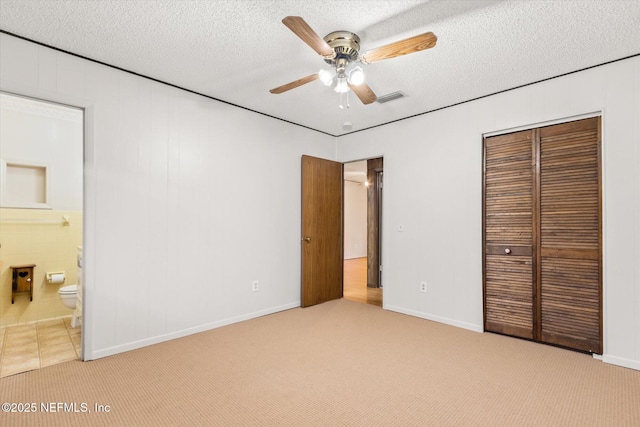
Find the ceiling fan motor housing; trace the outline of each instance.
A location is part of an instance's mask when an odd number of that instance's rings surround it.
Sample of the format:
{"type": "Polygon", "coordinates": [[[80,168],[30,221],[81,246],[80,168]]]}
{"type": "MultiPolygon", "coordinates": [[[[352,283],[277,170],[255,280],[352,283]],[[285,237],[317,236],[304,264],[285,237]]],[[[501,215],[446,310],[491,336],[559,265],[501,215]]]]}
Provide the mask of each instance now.
{"type": "Polygon", "coordinates": [[[356,34],[346,31],[335,31],[325,36],[324,39],[331,48],[335,51],[336,55],[333,59],[324,59],[328,64],[335,65],[347,64],[350,62],[358,60],[360,45],[360,39],[356,34]]]}

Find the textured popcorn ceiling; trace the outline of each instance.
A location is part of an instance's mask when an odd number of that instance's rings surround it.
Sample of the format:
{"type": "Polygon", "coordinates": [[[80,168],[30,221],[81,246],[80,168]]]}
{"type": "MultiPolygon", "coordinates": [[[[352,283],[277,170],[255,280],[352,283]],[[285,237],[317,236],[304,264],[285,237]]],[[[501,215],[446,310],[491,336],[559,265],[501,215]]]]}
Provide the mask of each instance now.
{"type": "Polygon", "coordinates": [[[640,53],[640,0],[533,0],[525,1],[469,0],[394,1],[238,0],[201,1],[171,0],[104,0],[100,1],[20,0],[0,0],[0,26],[1,30],[253,110],[334,135],[344,135],[343,122],[351,122],[355,131],[640,53]],[[280,95],[269,94],[269,89],[314,73],[326,66],[320,57],[280,22],[287,15],[301,15],[321,37],[335,30],[348,30],[360,35],[362,52],[391,42],[427,31],[433,31],[438,37],[438,45],[433,49],[364,66],[368,84],[379,96],[398,90],[406,93],[406,98],[387,103],[364,106],[351,94],[349,110],[339,110],[339,95],[317,81],[280,95]]]}

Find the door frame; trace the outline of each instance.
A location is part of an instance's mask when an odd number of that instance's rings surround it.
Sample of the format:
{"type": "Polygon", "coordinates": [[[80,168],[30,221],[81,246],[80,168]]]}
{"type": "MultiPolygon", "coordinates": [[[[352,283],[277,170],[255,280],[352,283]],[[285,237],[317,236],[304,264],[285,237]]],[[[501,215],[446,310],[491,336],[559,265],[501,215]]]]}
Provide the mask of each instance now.
{"type": "MultiPolygon", "coordinates": [[[[304,272],[302,262],[303,264],[305,238],[302,221],[302,211],[300,217],[301,218],[300,255],[300,288],[301,292],[300,297],[300,306],[305,307],[302,294],[304,285],[304,272]]],[[[344,172],[342,173],[342,195],[341,200],[343,215],[342,213],[341,228],[341,240],[342,244],[341,257],[341,263],[344,264],[344,172]]],[[[378,251],[380,255],[380,259],[382,259],[383,246],[382,245],[383,240],[382,231],[382,222],[380,213],[379,212],[378,233],[378,251]]],[[[365,160],[365,161],[373,159],[383,159],[384,155],[379,155],[360,159],[339,161],[337,160],[323,159],[342,164],[343,172],[345,163],[351,163],[365,160]]],[[[342,298],[344,295],[344,270],[341,283],[342,287],[342,298]]],[[[384,201],[379,201],[379,207],[381,212],[384,201]]],[[[301,162],[303,157],[316,157],[304,154],[301,157],[301,162]]],[[[302,169],[301,171],[301,189],[302,191],[302,169]]],[[[384,272],[380,271],[380,281],[384,272]]],[[[375,174],[373,178],[377,178],[375,174]]],[[[303,197],[301,190],[301,198],[303,197]]],[[[383,308],[384,306],[384,299],[383,301],[383,308]]]]}
{"type": "MultiPolygon", "coordinates": [[[[379,260],[383,260],[383,248],[384,250],[383,241],[383,233],[382,214],[384,202],[384,196],[378,203],[379,211],[377,212],[378,220],[378,246],[379,260]]],[[[384,157],[383,155],[375,155],[373,156],[359,159],[339,161],[343,166],[344,171],[344,164],[350,163],[380,159],[382,164],[373,176],[375,180],[379,172],[383,171],[384,157]]],[[[344,216],[343,214],[342,224],[342,240],[344,245],[344,216]]],[[[382,279],[384,268],[379,273],[379,283],[383,283],[383,279],[382,279]]],[[[367,225],[369,222],[369,206],[367,206],[367,225]]],[[[343,205],[343,212],[344,214],[344,196],[342,201],[343,205]]],[[[301,284],[302,282],[302,270],[301,272],[301,284]]],[[[369,169],[367,169],[367,176],[369,173],[369,169]]],[[[383,308],[384,306],[384,297],[383,299],[383,308]]],[[[343,187],[344,185],[344,178],[343,180],[343,187]]],[[[367,179],[369,179],[368,175],[367,179]]]]}
{"type": "MultiPolygon", "coordinates": [[[[606,301],[605,296],[607,286],[604,273],[605,265],[605,256],[604,252],[605,240],[605,232],[604,228],[605,220],[605,192],[606,170],[604,159],[605,134],[604,129],[605,115],[604,108],[585,113],[539,122],[493,131],[485,132],[481,134],[482,154],[481,182],[482,186],[482,238],[481,242],[482,248],[482,308],[483,314],[482,331],[486,333],[486,315],[485,286],[486,278],[485,273],[486,269],[485,260],[486,255],[485,234],[485,223],[484,219],[486,214],[485,197],[485,180],[486,148],[484,142],[486,138],[504,135],[517,132],[572,122],[580,120],[599,117],[600,121],[599,130],[599,149],[598,153],[599,171],[599,202],[600,206],[599,225],[599,245],[600,267],[599,271],[600,289],[600,336],[601,350],[600,354],[593,353],[594,357],[606,354],[607,345],[604,333],[606,325],[606,301]]],[[[534,269],[533,274],[538,275],[535,279],[534,299],[539,298],[539,264],[534,269]]],[[[534,325],[534,342],[552,345],[538,340],[535,335],[539,325],[534,325]]],[[[536,171],[539,172],[540,164],[536,163],[536,171]]],[[[536,178],[535,186],[541,185],[536,178]]],[[[538,195],[539,189],[533,189],[538,195]]]]}
{"type": "MultiPolygon", "coordinates": [[[[95,110],[92,102],[81,98],[71,97],[57,93],[42,94],[40,90],[28,90],[20,89],[16,91],[7,87],[1,87],[0,93],[32,100],[82,110],[82,155],[83,159],[82,170],[82,215],[83,219],[82,236],[82,277],[80,278],[82,298],[82,315],[80,321],[81,354],[78,359],[82,361],[94,360],[92,350],[93,337],[91,332],[93,324],[93,310],[91,304],[92,294],[88,296],[88,290],[94,282],[90,279],[87,283],[87,252],[91,255],[93,260],[95,236],[94,237],[95,198],[92,190],[95,186],[95,174],[93,170],[94,160],[94,147],[93,134],[95,110]]],[[[89,270],[93,272],[93,262],[89,262],[89,270]]]]}

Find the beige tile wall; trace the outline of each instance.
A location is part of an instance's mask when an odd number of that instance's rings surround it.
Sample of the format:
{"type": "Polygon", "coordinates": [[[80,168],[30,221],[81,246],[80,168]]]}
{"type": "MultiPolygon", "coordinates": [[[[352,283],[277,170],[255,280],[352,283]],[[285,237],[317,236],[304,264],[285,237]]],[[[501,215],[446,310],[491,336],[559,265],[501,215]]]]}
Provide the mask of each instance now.
{"type": "Polygon", "coordinates": [[[57,293],[61,286],[77,283],[77,268],[76,261],[77,247],[82,245],[82,212],[70,211],[58,211],[34,209],[13,209],[1,208],[0,216],[0,326],[5,326],[71,315],[73,311],[63,306],[57,293]],[[30,302],[28,294],[16,294],[15,303],[11,305],[11,265],[20,265],[23,264],[35,264],[33,301],[30,302]],[[29,223],[12,223],[6,220],[18,219],[25,220],[62,220],[63,215],[69,215],[69,225],[29,223]],[[46,280],[46,272],[65,271],[66,281],[61,284],[49,284],[46,280]]]}

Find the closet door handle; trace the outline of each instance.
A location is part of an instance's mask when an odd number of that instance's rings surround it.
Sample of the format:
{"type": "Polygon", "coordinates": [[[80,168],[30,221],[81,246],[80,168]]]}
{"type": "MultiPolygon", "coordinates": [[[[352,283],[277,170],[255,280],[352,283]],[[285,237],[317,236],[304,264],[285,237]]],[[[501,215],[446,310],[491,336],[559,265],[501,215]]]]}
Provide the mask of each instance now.
{"type": "Polygon", "coordinates": [[[305,236],[307,237],[302,238],[302,240],[308,243],[310,243],[311,239],[309,236],[305,236]]]}
{"type": "Polygon", "coordinates": [[[510,248],[506,248],[504,251],[507,255],[511,253],[511,249],[510,248]]]}

